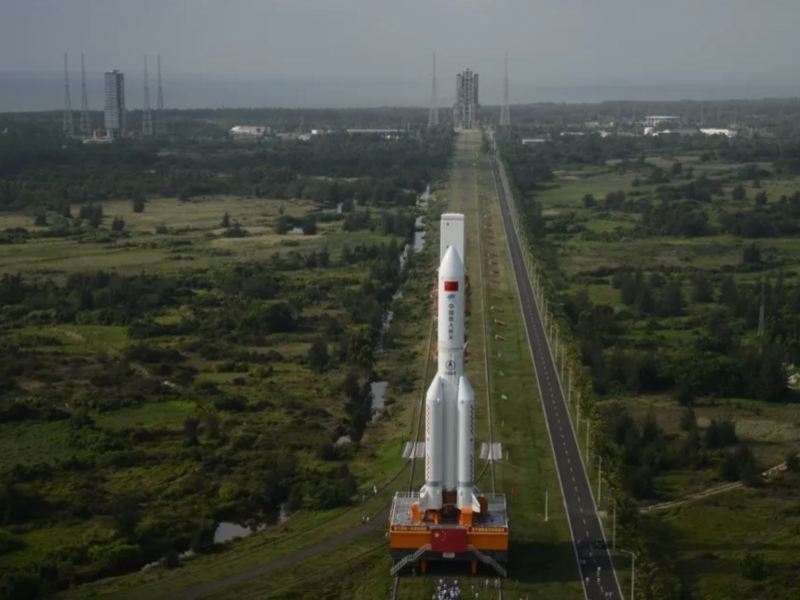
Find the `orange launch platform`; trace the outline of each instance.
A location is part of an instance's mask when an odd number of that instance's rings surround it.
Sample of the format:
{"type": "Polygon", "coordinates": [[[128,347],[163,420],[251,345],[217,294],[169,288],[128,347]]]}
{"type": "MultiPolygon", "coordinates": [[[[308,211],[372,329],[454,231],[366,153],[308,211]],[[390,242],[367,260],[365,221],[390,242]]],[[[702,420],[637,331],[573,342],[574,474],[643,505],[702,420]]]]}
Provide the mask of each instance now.
{"type": "Polygon", "coordinates": [[[456,514],[452,520],[442,517],[435,520],[426,520],[419,518],[414,509],[419,500],[419,492],[397,492],[394,498],[390,515],[389,532],[390,551],[394,562],[392,575],[414,567],[425,573],[430,563],[440,561],[468,563],[473,574],[481,562],[499,575],[505,576],[508,550],[509,526],[505,494],[487,494],[482,496],[485,511],[472,515],[472,524],[462,524],[461,515],[456,514]]]}

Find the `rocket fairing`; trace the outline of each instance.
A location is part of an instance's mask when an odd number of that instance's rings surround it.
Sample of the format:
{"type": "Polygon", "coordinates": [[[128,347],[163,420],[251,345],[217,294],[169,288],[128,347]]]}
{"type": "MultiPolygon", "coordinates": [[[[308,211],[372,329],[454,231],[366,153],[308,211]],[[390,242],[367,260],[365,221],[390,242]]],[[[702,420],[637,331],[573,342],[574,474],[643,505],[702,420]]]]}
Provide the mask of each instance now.
{"type": "MultiPolygon", "coordinates": [[[[465,325],[465,270],[462,257],[455,246],[449,245],[443,252],[438,278],[438,370],[426,393],[425,483],[420,492],[419,507],[422,512],[442,510],[444,498],[450,492],[455,498],[458,510],[470,509],[474,513],[480,512],[480,505],[474,484],[474,413],[475,397],[473,389],[464,373],[465,325]]],[[[443,233],[447,216],[457,217],[463,230],[463,215],[443,215],[443,233]]]]}

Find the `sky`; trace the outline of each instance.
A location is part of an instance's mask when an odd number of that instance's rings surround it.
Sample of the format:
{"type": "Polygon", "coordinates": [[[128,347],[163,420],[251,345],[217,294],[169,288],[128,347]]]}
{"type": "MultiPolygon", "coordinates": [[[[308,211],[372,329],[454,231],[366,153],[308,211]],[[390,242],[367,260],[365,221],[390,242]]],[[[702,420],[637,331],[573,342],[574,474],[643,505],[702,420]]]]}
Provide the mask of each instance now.
{"type": "MultiPolygon", "coordinates": [[[[800,92],[800,38],[795,29],[800,20],[800,0],[73,0],[0,0],[0,110],[11,96],[25,101],[24,81],[18,75],[58,78],[64,50],[70,53],[76,90],[80,52],[84,52],[90,74],[118,67],[129,75],[130,83],[141,77],[143,53],[163,55],[165,79],[189,98],[191,85],[202,86],[210,101],[230,105],[258,103],[260,93],[265,103],[324,105],[427,104],[430,96],[431,53],[437,51],[440,102],[450,104],[456,71],[468,66],[480,73],[483,103],[500,101],[504,53],[508,51],[512,102],[539,101],[544,89],[602,90],[619,98],[640,94],[642,88],[683,90],[685,97],[714,93],[758,96],[800,92]]],[[[61,101],[56,94],[51,103],[58,107],[61,101]]]]}

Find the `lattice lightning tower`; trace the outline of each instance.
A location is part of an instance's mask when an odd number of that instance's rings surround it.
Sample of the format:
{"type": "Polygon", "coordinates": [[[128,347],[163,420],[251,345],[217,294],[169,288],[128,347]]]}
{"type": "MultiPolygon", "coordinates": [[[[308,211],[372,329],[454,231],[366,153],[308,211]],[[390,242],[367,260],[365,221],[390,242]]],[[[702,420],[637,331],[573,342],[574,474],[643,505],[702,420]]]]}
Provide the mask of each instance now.
{"type": "Polygon", "coordinates": [[[65,51],[64,56],[64,109],[62,125],[62,129],[65,136],[70,137],[74,135],[73,119],[71,101],[68,70],[68,55],[65,51]]]}
{"type": "Polygon", "coordinates": [[[157,55],[157,99],[156,122],[156,134],[161,136],[164,132],[163,114],[164,104],[161,69],[161,59],[160,55],[157,55]]]}
{"type": "Polygon", "coordinates": [[[439,117],[437,95],[436,70],[436,55],[434,51],[433,56],[432,87],[431,103],[429,111],[428,124],[429,128],[437,127],[439,124],[439,117]]]}
{"type": "Polygon", "coordinates": [[[81,104],[80,127],[80,131],[84,137],[89,137],[91,134],[91,124],[89,112],[88,97],[86,80],[84,54],[81,53],[81,104]]]}
{"type": "Polygon", "coordinates": [[[151,111],[149,86],[148,65],[148,58],[146,54],[144,56],[144,102],[142,120],[142,134],[145,136],[153,136],[153,123],[151,111]]]}
{"type": "Polygon", "coordinates": [[[508,66],[508,55],[507,51],[505,55],[504,70],[505,74],[504,79],[504,100],[500,116],[500,126],[507,127],[511,125],[510,117],[509,100],[508,66]]]}

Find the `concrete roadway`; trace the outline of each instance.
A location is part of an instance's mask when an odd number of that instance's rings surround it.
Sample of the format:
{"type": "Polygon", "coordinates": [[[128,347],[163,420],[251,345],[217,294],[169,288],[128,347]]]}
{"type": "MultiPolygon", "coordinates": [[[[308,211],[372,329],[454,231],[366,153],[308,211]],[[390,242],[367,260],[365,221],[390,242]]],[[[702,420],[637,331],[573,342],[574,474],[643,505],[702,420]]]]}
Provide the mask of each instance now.
{"type": "Polygon", "coordinates": [[[597,513],[594,500],[561,388],[558,381],[556,368],[546,339],[542,321],[525,266],[523,256],[510,213],[504,187],[499,174],[496,160],[492,158],[492,170],[496,191],[500,202],[503,221],[520,298],[527,334],[533,357],[551,444],[553,448],[556,465],[578,565],[585,595],[588,600],[621,600],[622,596],[597,513]]]}

